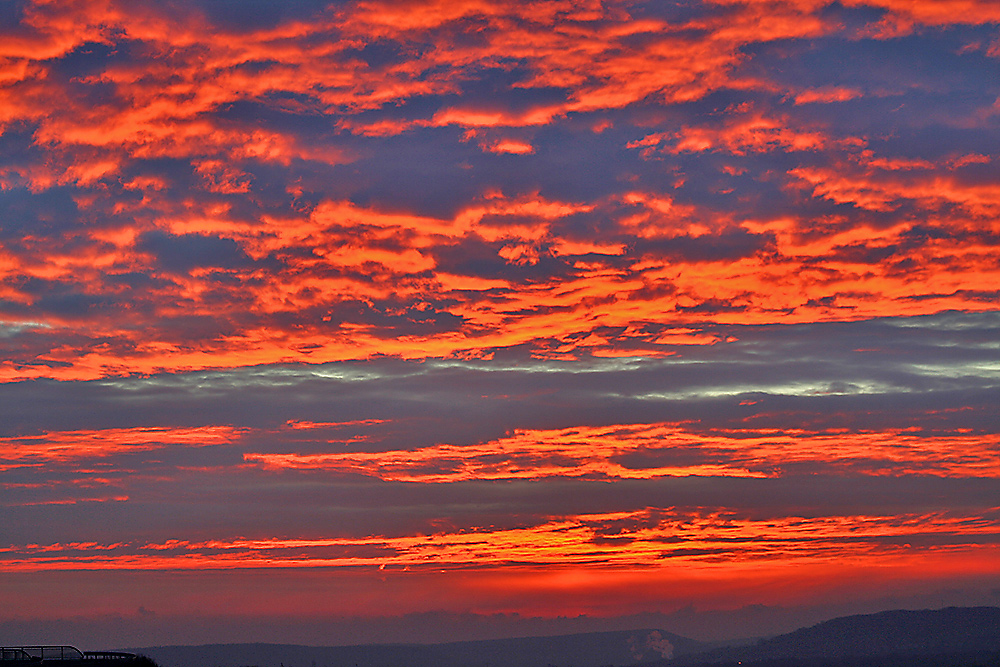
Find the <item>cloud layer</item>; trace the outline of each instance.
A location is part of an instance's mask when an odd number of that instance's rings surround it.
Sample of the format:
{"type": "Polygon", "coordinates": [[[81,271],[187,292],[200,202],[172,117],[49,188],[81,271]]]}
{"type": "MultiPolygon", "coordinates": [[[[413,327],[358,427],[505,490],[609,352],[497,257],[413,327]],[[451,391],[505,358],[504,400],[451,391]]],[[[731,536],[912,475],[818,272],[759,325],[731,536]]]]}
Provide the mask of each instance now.
{"type": "Polygon", "coordinates": [[[791,2],[711,3],[658,12],[638,4],[548,3],[541,10],[518,3],[296,4],[281,12],[263,5],[239,21],[215,4],[174,6],[81,3],[14,4],[5,32],[0,192],[6,211],[2,249],[5,378],[93,379],[100,376],[294,361],[321,362],[389,354],[412,358],[477,354],[524,343],[547,355],[658,354],[662,338],[645,332],[648,325],[825,321],[991,308],[997,297],[997,234],[995,39],[989,2],[960,13],[876,3],[842,6],[791,2]]]}
{"type": "Polygon", "coordinates": [[[388,615],[413,612],[609,615],[756,604],[835,603],[874,577],[869,596],[998,589],[1000,224],[1000,10],[989,0],[711,0],[679,3],[446,1],[148,2],[0,2],[0,569],[23,619],[134,612],[133,596],[115,591],[108,572],[162,597],[163,613],[181,614],[192,602],[211,612],[265,568],[273,578],[247,613],[388,615]],[[67,591],[48,607],[33,601],[26,581],[67,591]],[[329,576],[325,597],[300,592],[329,576]],[[82,602],[95,588],[108,595],[100,606],[82,602]],[[159,577],[184,572],[175,588],[159,577]]]}

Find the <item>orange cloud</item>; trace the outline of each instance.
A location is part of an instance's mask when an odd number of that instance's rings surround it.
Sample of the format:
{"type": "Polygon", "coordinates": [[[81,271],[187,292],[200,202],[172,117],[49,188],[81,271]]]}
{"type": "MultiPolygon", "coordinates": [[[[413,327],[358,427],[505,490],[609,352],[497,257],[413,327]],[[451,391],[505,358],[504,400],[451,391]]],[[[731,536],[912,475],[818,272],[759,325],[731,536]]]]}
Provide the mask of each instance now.
{"type": "MultiPolygon", "coordinates": [[[[889,343],[851,343],[836,353],[880,360],[865,386],[794,375],[798,363],[743,379],[737,362],[792,329],[797,352],[819,348],[799,324],[898,318],[843,327],[854,335],[891,330],[902,318],[958,311],[920,321],[920,337],[942,345],[937,327],[997,309],[1000,197],[989,140],[997,112],[984,67],[1000,48],[990,35],[1000,17],[992,0],[715,0],[681,5],[593,0],[359,0],[327,6],[223,17],[211,5],[40,0],[15,3],[16,25],[0,25],[0,383],[45,379],[7,389],[80,397],[75,381],[283,364],[379,361],[371,376],[430,357],[433,382],[469,373],[469,401],[509,401],[515,412],[456,424],[377,402],[429,387],[431,380],[393,382],[391,370],[345,402],[279,402],[253,418],[271,426],[82,428],[117,417],[63,414],[64,431],[20,418],[0,438],[0,487],[16,531],[0,547],[0,570],[17,582],[83,571],[177,573],[197,582],[278,568],[283,605],[300,595],[314,610],[337,608],[321,585],[290,593],[287,581],[353,581],[352,610],[450,609],[568,614],[658,609],[666,599],[723,605],[802,601],[817,593],[869,591],[871,581],[946,582],[997,578],[997,509],[977,495],[1000,476],[997,436],[971,430],[989,405],[933,422],[941,431],[872,426],[883,413],[858,414],[851,431],[804,426],[809,420],[845,423],[846,415],[804,416],[798,428],[751,428],[799,418],[764,406],[839,402],[823,393],[901,397],[896,382],[988,391],[996,368],[982,361],[991,341],[949,335],[960,346],[914,366],[912,347],[888,361],[889,343]],[[608,398],[630,403],[616,424],[544,408],[580,367],[606,373],[624,388],[646,357],[671,359],[659,389],[608,398]],[[814,480],[841,495],[845,484],[898,485],[905,495],[890,501],[817,497],[814,480]],[[691,391],[733,413],[701,422],[670,422],[691,391]],[[124,537],[118,524],[76,525],[103,512],[151,521],[124,537]],[[160,511],[176,489],[186,508],[208,501],[227,515],[160,511]],[[523,390],[492,378],[540,369],[523,390]],[[892,58],[869,69],[852,66],[872,48],[892,58]],[[913,500],[928,487],[964,490],[954,497],[913,500]],[[407,592],[386,603],[385,591],[406,578],[407,592]],[[663,389],[675,373],[697,379],[663,389]]],[[[147,403],[128,423],[193,400],[170,398],[170,378],[134,379],[165,403],[147,403]]],[[[313,373],[272,367],[237,374],[255,382],[248,405],[261,405],[275,376],[313,373]]],[[[181,601],[172,575],[166,577],[177,610],[229,598],[197,590],[181,601]]],[[[302,386],[318,398],[329,369],[319,368],[302,386]]],[[[134,381],[94,383],[109,397],[134,381]]]]}
{"type": "Polygon", "coordinates": [[[829,563],[850,557],[856,565],[881,563],[885,566],[911,561],[915,551],[904,540],[940,536],[945,542],[917,549],[923,558],[978,557],[989,563],[997,560],[996,548],[975,545],[976,536],[995,534],[995,521],[976,517],[918,514],[898,516],[786,517],[757,520],[743,518],[725,511],[693,512],[649,509],[641,511],[583,515],[553,519],[525,528],[490,528],[412,536],[350,538],[171,541],[159,543],[117,544],[78,543],[0,547],[0,571],[21,572],[64,570],[183,570],[340,567],[501,569],[508,565],[571,567],[575,565],[608,568],[642,568],[656,571],[684,565],[709,574],[767,563],[783,566],[829,563]]]}
{"type": "MultiPolygon", "coordinates": [[[[881,175],[877,178],[874,172],[863,173],[821,168],[798,168],[788,172],[812,185],[814,196],[830,199],[838,203],[848,203],[867,210],[887,212],[896,210],[907,201],[915,202],[922,207],[933,210],[946,205],[955,205],[970,215],[984,217],[995,215],[1000,208],[1000,188],[992,184],[964,183],[953,177],[935,173],[928,175],[919,174],[912,177],[881,175]]],[[[918,169],[926,165],[912,162],[902,163],[877,160],[869,161],[871,167],[885,170],[918,169]]]]}
{"type": "Polygon", "coordinates": [[[779,431],[767,432],[742,431],[698,433],[673,424],[639,424],[598,427],[576,427],[550,431],[524,430],[492,442],[460,446],[442,444],[410,450],[300,454],[245,453],[244,460],[271,470],[309,470],[340,474],[360,474],[388,481],[444,483],[474,480],[536,479],[554,477],[582,477],[596,479],[649,479],[667,476],[708,476],[753,477],[779,476],[791,468],[881,475],[926,474],[949,477],[1000,477],[1000,458],[995,451],[994,438],[981,436],[926,436],[899,431],[833,434],[779,431]]]}
{"type": "MultiPolygon", "coordinates": [[[[99,314],[35,315],[38,348],[30,362],[9,358],[0,363],[0,375],[8,380],[41,377],[88,379],[104,375],[293,361],[315,362],[362,358],[377,353],[413,358],[450,355],[550,338],[566,342],[562,354],[621,354],[619,345],[633,339],[635,353],[664,354],[663,345],[694,343],[676,337],[704,320],[747,323],[798,322],[932,313],[947,308],[982,310],[990,306],[976,294],[990,292],[998,280],[992,248],[975,233],[920,235],[916,221],[877,228],[833,218],[823,225],[787,217],[743,221],[712,219],[693,207],[654,193],[634,193],[593,203],[549,201],[539,197],[485,197],[448,219],[382,211],[342,202],[325,202],[303,217],[242,220],[224,208],[171,219],[166,230],[185,243],[202,244],[228,238],[245,256],[243,266],[157,271],[155,255],[138,244],[155,225],[77,233],[66,248],[27,240],[16,253],[7,249],[0,266],[5,301],[31,308],[39,297],[23,288],[25,277],[73,285],[83,298],[102,298],[122,289],[114,286],[118,276],[147,271],[159,281],[138,296],[145,307],[99,314]],[[542,282],[464,275],[441,263],[440,247],[481,247],[506,266],[534,267],[555,260],[561,274],[542,282]],[[612,210],[631,239],[647,239],[647,246],[568,239],[555,232],[563,219],[600,208],[612,210]],[[251,311],[257,320],[236,333],[189,341],[187,332],[158,329],[152,323],[178,315],[244,318],[251,311]],[[656,339],[630,337],[631,326],[668,317],[679,332],[656,339]],[[129,345],[61,346],[56,341],[69,330],[129,345]],[[453,318],[454,329],[421,333],[416,323],[439,312],[453,318]],[[377,317],[416,327],[405,336],[379,332],[377,317]],[[700,257],[696,253],[728,243],[742,257],[700,257]],[[280,273],[252,267],[252,260],[286,256],[280,273]],[[583,335],[602,326],[627,328],[619,340],[583,335]],[[414,308],[377,305],[384,300],[412,302],[414,308]],[[309,322],[296,322],[297,312],[317,311],[309,322]],[[901,272],[893,262],[904,260],[917,264],[901,272]],[[338,304],[360,304],[340,315],[338,304]]],[[[891,163],[865,157],[877,180],[857,171],[798,168],[791,172],[818,196],[877,211],[894,209],[907,201],[926,206],[952,206],[970,216],[987,216],[999,203],[991,186],[925,176],[922,163],[891,163]]],[[[940,227],[992,228],[989,217],[939,220],[940,227]]],[[[9,320],[27,320],[11,310],[9,320]]]]}
{"type": "Polygon", "coordinates": [[[826,149],[832,143],[855,144],[861,141],[849,138],[834,141],[823,132],[816,129],[797,129],[789,117],[771,118],[759,113],[735,114],[720,127],[685,127],[674,133],[654,133],[628,144],[628,148],[641,148],[644,157],[652,157],[652,149],[663,144],[663,150],[673,154],[689,152],[722,151],[735,155],[776,151],[814,151],[826,149]]]}
{"type": "Polygon", "coordinates": [[[63,464],[87,459],[106,458],[129,452],[148,451],[171,446],[186,447],[214,446],[231,443],[239,437],[242,429],[229,426],[206,426],[193,428],[163,427],[118,428],[94,430],[59,431],[33,435],[0,438],[0,470],[7,470],[22,466],[42,466],[52,464],[63,464]]]}
{"type": "Polygon", "coordinates": [[[502,154],[516,154],[521,155],[534,153],[534,147],[529,143],[511,139],[506,139],[484,146],[484,150],[495,153],[502,154]]]}
{"type": "Polygon", "coordinates": [[[934,26],[964,24],[977,25],[1000,22],[1000,8],[988,0],[913,0],[850,0],[844,3],[847,6],[868,6],[881,7],[889,10],[890,15],[884,22],[894,21],[904,25],[921,24],[934,26]]]}
{"type": "MultiPolygon", "coordinates": [[[[202,15],[127,8],[115,2],[30,4],[23,31],[4,36],[0,126],[26,129],[29,157],[0,166],[0,189],[73,189],[75,223],[45,236],[29,234],[0,248],[0,316],[7,322],[35,322],[31,343],[0,360],[0,381],[48,377],[74,379],[267,363],[336,361],[388,354],[409,358],[486,354],[500,346],[534,345],[539,356],[669,355],[668,345],[695,343],[699,324],[826,321],[990,308],[987,298],[998,278],[986,232],[995,232],[1000,192],[988,179],[969,177],[962,171],[990,164],[992,155],[905,158],[879,154],[863,136],[839,136],[799,106],[859,98],[863,87],[782,85],[743,73],[747,45],[840,34],[845,28],[822,12],[823,2],[716,2],[716,10],[675,20],[631,16],[628,5],[594,3],[362,2],[304,19],[231,34],[202,15]],[[725,177],[711,195],[739,197],[729,177],[766,178],[796,206],[850,206],[856,218],[819,222],[822,216],[710,204],[685,189],[679,172],[663,188],[623,181],[617,193],[559,197],[525,190],[505,197],[489,179],[446,214],[419,213],[341,193],[306,196],[302,178],[329,179],[324,169],[358,163],[385,137],[458,125],[486,151],[537,160],[534,132],[578,119],[586,129],[615,127],[623,143],[651,161],[698,154],[726,159],[711,176],[725,177]],[[112,58],[70,80],[60,74],[53,60],[86,44],[113,47],[124,34],[134,43],[136,58],[112,58]],[[716,114],[667,120],[680,106],[721,90],[790,96],[774,103],[743,101],[716,114]],[[780,154],[808,154],[808,162],[758,175],[745,161],[780,154]],[[263,201],[269,183],[259,166],[291,170],[279,205],[263,201]],[[647,322],[668,322],[678,331],[653,339],[637,334],[647,322]],[[390,40],[399,51],[397,58],[369,58],[364,50],[390,40]],[[913,241],[923,223],[965,232],[913,241]],[[505,94],[465,94],[494,73],[505,94]],[[214,322],[197,336],[177,323],[184,317],[214,322]],[[657,108],[613,121],[606,114],[635,106],[657,108]],[[68,306],[47,308],[41,281],[68,306]],[[207,247],[203,266],[180,258],[207,247]],[[896,215],[889,226],[870,221],[870,215],[896,215]],[[297,122],[262,122],[289,113],[297,122]],[[624,328],[617,339],[598,330],[624,328]],[[474,23],[476,39],[462,33],[474,23]]],[[[992,10],[982,2],[907,3],[883,1],[892,21],[927,23],[988,21],[992,10]]]]}
{"type": "Polygon", "coordinates": [[[856,89],[833,87],[825,87],[817,89],[803,91],[795,96],[795,104],[824,103],[830,103],[846,101],[860,97],[862,93],[856,89]]]}

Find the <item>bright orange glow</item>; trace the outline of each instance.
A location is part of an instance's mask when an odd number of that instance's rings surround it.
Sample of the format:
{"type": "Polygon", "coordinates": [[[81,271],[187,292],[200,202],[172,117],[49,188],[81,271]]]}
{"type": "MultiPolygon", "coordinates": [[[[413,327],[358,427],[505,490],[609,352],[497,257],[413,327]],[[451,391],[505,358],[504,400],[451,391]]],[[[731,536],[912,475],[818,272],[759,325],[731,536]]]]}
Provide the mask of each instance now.
{"type": "Polygon", "coordinates": [[[40,466],[55,463],[65,463],[87,459],[111,457],[127,452],[146,451],[170,446],[185,447],[214,446],[233,442],[239,435],[242,429],[225,426],[208,426],[192,428],[163,428],[151,427],[51,432],[38,435],[0,438],[0,471],[25,465],[40,466]]]}
{"type": "Polygon", "coordinates": [[[509,139],[505,139],[486,146],[485,150],[496,153],[521,154],[521,155],[534,153],[534,148],[530,143],[509,139]]]}
{"type": "Polygon", "coordinates": [[[831,140],[819,131],[799,130],[792,127],[788,118],[778,119],[767,118],[757,114],[746,117],[735,116],[724,128],[684,128],[677,133],[669,134],[658,133],[650,135],[629,144],[629,148],[643,148],[642,154],[648,158],[653,154],[650,148],[663,142],[673,140],[673,145],[664,149],[671,153],[714,151],[724,151],[733,155],[744,155],[749,152],[766,152],[778,150],[791,151],[812,151],[824,149],[831,140]]]}
{"type": "Polygon", "coordinates": [[[758,477],[781,475],[784,469],[804,465],[882,475],[931,474],[943,476],[1000,477],[1000,459],[996,437],[968,436],[923,436],[901,432],[841,434],[735,431],[728,433],[695,433],[671,424],[639,424],[594,428],[580,427],[549,431],[519,431],[504,439],[471,446],[438,445],[410,451],[360,452],[309,454],[244,453],[244,460],[272,469],[317,470],[338,473],[359,473],[390,481],[436,483],[480,479],[534,479],[554,476],[633,479],[694,475],[707,476],[758,477]]]}
{"type": "MultiPolygon", "coordinates": [[[[439,568],[471,567],[493,569],[512,563],[527,565],[593,565],[601,567],[671,569],[683,563],[705,571],[749,567],[760,561],[773,561],[783,564],[834,563],[848,558],[875,563],[909,559],[914,549],[901,541],[936,535],[960,535],[966,538],[996,533],[996,521],[969,517],[932,515],[746,519],[726,513],[693,514],[669,509],[581,516],[552,520],[530,528],[473,530],[454,533],[396,537],[243,540],[191,542],[177,540],[156,544],[103,544],[85,543],[17,546],[0,549],[0,571],[20,571],[98,569],[204,569],[369,566],[439,568]]],[[[978,554],[993,562],[997,557],[995,548],[943,545],[918,549],[941,553],[978,554]]]]}

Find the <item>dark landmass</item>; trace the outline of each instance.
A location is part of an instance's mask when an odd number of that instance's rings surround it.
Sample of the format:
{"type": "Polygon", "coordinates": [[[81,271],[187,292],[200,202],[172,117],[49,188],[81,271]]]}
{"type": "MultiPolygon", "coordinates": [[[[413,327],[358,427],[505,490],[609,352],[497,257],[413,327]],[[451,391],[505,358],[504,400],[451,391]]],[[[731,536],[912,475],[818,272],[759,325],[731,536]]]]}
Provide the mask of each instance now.
{"type": "Polygon", "coordinates": [[[739,646],[722,646],[703,643],[660,630],[623,631],[437,644],[413,644],[322,647],[269,644],[247,644],[151,647],[130,650],[153,658],[162,667],[599,667],[637,665],[648,667],[725,667],[744,665],[769,667],[1000,667],[1000,607],[979,607],[916,611],[895,611],[838,618],[786,634],[739,646]]]}
{"type": "Polygon", "coordinates": [[[861,667],[876,665],[887,667],[983,665],[1000,665],[1000,607],[977,607],[914,611],[901,610],[838,618],[739,648],[720,648],[695,656],[683,656],[671,662],[660,661],[657,665],[715,665],[719,667],[749,663],[763,667],[827,666],[861,667]]]}
{"type": "Polygon", "coordinates": [[[632,665],[702,652],[712,646],[659,630],[638,630],[537,637],[430,644],[371,645],[323,647],[271,644],[247,644],[150,647],[132,650],[149,656],[163,667],[495,667],[547,667],[551,665],[581,667],[602,667],[614,665],[632,665]]]}

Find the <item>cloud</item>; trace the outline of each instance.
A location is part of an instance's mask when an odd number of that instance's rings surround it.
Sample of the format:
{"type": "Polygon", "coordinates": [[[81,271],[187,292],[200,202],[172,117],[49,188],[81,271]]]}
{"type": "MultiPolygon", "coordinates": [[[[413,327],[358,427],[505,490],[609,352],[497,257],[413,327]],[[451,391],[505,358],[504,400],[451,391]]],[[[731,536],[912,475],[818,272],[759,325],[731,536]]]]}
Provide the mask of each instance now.
{"type": "Polygon", "coordinates": [[[460,446],[441,444],[414,450],[335,453],[245,453],[244,460],[274,470],[315,470],[339,475],[360,474],[384,480],[435,483],[469,480],[542,479],[550,477],[579,477],[591,479],[645,479],[667,476],[691,476],[766,477],[808,471],[814,474],[827,468],[864,474],[901,474],[930,473],[942,476],[996,476],[1000,471],[1000,461],[991,450],[994,444],[980,435],[944,437],[908,435],[905,431],[865,432],[843,436],[821,433],[790,433],[784,430],[688,431],[676,424],[628,424],[597,428],[579,427],[547,431],[519,430],[502,439],[480,444],[460,446]],[[960,452],[962,461],[954,461],[960,452]]]}
{"type": "MultiPolygon", "coordinates": [[[[151,376],[76,383],[37,381],[1,385],[5,449],[5,530],[13,547],[54,544],[44,535],[59,534],[61,543],[161,545],[172,539],[233,543],[220,551],[183,547],[172,561],[160,550],[104,551],[99,559],[71,550],[48,562],[26,553],[16,559],[25,568],[261,567],[272,547],[239,547],[240,540],[298,539],[321,541],[276,560],[304,568],[355,556],[323,555],[323,540],[344,539],[346,545],[486,530],[515,541],[560,532],[580,515],[594,516],[593,535],[607,563],[632,558],[628,546],[638,539],[658,545],[670,531],[638,537],[607,522],[617,512],[630,522],[657,512],[723,512],[751,522],[798,521],[819,531],[829,521],[869,522],[867,549],[883,555],[896,534],[931,551],[945,539],[976,546],[992,529],[991,500],[996,494],[994,315],[951,313],[930,317],[789,326],[731,326],[709,331],[716,343],[677,341],[669,358],[600,358],[572,362],[535,359],[508,351],[490,360],[380,360],[151,376]],[[914,514],[912,527],[886,527],[894,514],[914,514]],[[936,512],[951,529],[926,532],[936,512]]],[[[674,558],[741,558],[742,549],[677,543],[674,558]]],[[[471,547],[458,537],[451,548],[465,554],[471,547]]]]}
{"type": "MultiPolygon", "coordinates": [[[[0,5],[0,463],[3,468],[0,567],[19,590],[68,583],[59,601],[109,599],[83,594],[109,570],[163,596],[170,613],[222,604],[211,596],[263,567],[275,572],[247,614],[299,609],[319,614],[350,599],[364,615],[481,608],[557,615],[625,613],[670,604],[734,605],[844,595],[879,577],[880,595],[921,585],[996,586],[997,246],[995,8],[986,1],[729,1],[672,3],[451,1],[254,2],[77,0],[0,5]]],[[[122,587],[101,614],[141,605],[122,587]]],[[[39,617],[56,613],[37,594],[17,593],[39,617]]]]}
{"type": "Polygon", "coordinates": [[[252,260],[243,252],[235,241],[216,237],[188,234],[175,236],[156,232],[148,232],[137,238],[135,246],[137,251],[150,253],[155,257],[156,266],[172,273],[187,273],[196,268],[205,269],[218,267],[225,269],[247,268],[252,265],[252,260]]]}
{"type": "MultiPolygon", "coordinates": [[[[363,358],[378,351],[415,358],[527,343],[546,350],[552,338],[574,356],[574,340],[593,340],[594,325],[640,328],[659,311],[687,317],[682,323],[798,320],[981,308],[992,236],[956,236],[936,245],[913,243],[916,220],[930,215],[942,230],[989,220],[995,206],[986,153],[941,153],[926,135],[926,124],[940,122],[936,110],[924,116],[825,112],[835,102],[873,110],[928,97],[951,106],[954,90],[981,91],[980,68],[949,50],[961,77],[943,77],[923,44],[951,50],[952,34],[908,37],[902,50],[859,32],[858,21],[940,21],[938,14],[893,7],[881,16],[853,10],[816,15],[810,5],[725,4],[666,15],[591,7],[541,11],[505,4],[422,5],[421,19],[375,2],[326,7],[309,2],[276,10],[252,6],[243,18],[227,21],[226,5],[185,3],[171,15],[149,5],[124,13],[112,5],[24,6],[22,38],[59,46],[50,57],[12,51],[4,197],[12,207],[4,273],[8,316],[37,318],[57,328],[71,320],[80,348],[60,347],[55,331],[5,368],[4,377],[99,377],[106,374],[225,366],[241,358],[257,363],[363,358]],[[856,67],[864,83],[822,65],[846,40],[854,59],[918,56],[901,79],[856,67]],[[954,277],[947,287],[909,279],[931,251],[954,277]],[[390,290],[427,304],[395,325],[390,320],[408,307],[385,301],[390,290]],[[908,156],[886,130],[895,127],[926,152],[908,156]],[[565,250],[567,242],[622,249],[583,257],[565,250]],[[504,209],[530,201],[563,209],[527,211],[516,222],[504,209]],[[114,327],[105,318],[124,298],[134,305],[114,327]],[[728,261],[707,283],[696,266],[728,261]],[[779,70],[772,61],[807,63],[815,56],[818,66],[779,70]],[[44,243],[31,245],[24,226],[46,230],[44,243]],[[69,20],[92,27],[83,37],[62,30],[69,20]],[[583,314],[598,303],[605,312],[595,324],[583,314]],[[157,274],[157,282],[139,284],[127,276],[157,274]],[[99,348],[109,338],[122,342],[106,355],[99,348]],[[219,29],[239,37],[223,42],[212,37],[219,29]],[[186,319],[169,313],[177,302],[187,309],[186,319]]],[[[620,338],[600,354],[658,353],[646,344],[620,338]]],[[[986,128],[970,106],[967,122],[986,128]]]]}

